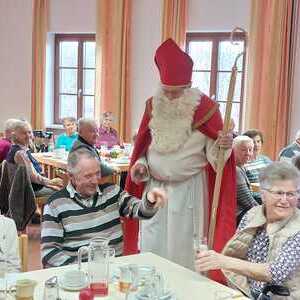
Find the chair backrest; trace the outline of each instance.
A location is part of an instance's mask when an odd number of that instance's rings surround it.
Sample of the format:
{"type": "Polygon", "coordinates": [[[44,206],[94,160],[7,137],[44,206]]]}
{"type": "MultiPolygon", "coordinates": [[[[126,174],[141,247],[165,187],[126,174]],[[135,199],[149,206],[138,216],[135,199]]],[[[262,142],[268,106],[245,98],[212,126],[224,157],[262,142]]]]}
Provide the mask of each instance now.
{"type": "Polygon", "coordinates": [[[22,234],[18,237],[19,245],[19,252],[21,263],[21,271],[23,272],[27,272],[28,270],[28,235],[26,234],[22,234]]]}
{"type": "Polygon", "coordinates": [[[0,209],[2,214],[6,215],[8,211],[9,207],[9,205],[8,200],[11,187],[12,179],[16,170],[16,165],[9,163],[5,160],[1,163],[0,189],[0,209]]]}
{"type": "Polygon", "coordinates": [[[25,165],[18,165],[17,170],[14,177],[12,182],[8,201],[9,205],[9,209],[8,214],[15,222],[18,230],[20,231],[24,230],[27,224],[30,220],[34,213],[36,209],[35,197],[34,192],[32,188],[31,182],[25,165]]]}

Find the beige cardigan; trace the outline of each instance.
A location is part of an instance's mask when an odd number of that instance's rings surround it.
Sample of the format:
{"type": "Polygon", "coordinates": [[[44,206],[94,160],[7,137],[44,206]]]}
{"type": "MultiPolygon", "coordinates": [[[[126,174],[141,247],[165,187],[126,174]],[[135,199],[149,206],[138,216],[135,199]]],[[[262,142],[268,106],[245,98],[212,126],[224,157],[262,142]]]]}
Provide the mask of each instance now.
{"type": "MultiPolygon", "coordinates": [[[[258,206],[251,209],[248,213],[249,222],[245,228],[235,234],[231,240],[226,245],[223,250],[224,255],[246,260],[248,248],[258,228],[266,224],[266,219],[264,213],[264,206],[258,206]]],[[[267,262],[271,262],[277,257],[282,246],[289,238],[300,231],[300,211],[296,209],[294,215],[289,219],[274,223],[268,225],[267,232],[270,241],[270,245],[267,260],[267,262]]],[[[248,295],[250,295],[249,285],[246,277],[226,270],[222,270],[226,277],[229,284],[234,286],[248,295]]],[[[291,296],[277,298],[279,299],[300,300],[300,268],[298,268],[292,278],[287,280],[284,285],[288,287],[291,293],[291,296]]],[[[274,295],[272,299],[277,299],[274,295]]]]}

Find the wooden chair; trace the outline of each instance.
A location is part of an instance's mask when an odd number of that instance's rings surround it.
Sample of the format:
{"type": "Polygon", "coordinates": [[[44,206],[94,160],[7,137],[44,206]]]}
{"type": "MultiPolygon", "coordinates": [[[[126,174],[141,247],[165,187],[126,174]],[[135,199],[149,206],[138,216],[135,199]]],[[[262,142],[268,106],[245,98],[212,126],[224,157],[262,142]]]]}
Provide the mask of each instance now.
{"type": "Polygon", "coordinates": [[[18,237],[19,245],[19,252],[21,263],[21,271],[24,272],[28,271],[28,235],[26,234],[22,234],[18,237]]]}

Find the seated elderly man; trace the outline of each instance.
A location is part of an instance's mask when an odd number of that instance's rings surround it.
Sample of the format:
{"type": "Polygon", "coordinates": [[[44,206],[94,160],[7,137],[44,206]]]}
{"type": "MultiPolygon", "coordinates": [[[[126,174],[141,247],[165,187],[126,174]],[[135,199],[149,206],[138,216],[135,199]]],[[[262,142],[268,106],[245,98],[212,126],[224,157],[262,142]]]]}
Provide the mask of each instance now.
{"type": "Polygon", "coordinates": [[[12,143],[12,134],[14,125],[16,121],[19,121],[16,119],[9,119],[5,122],[4,127],[4,136],[1,140],[0,138],[0,163],[5,159],[11,147],[12,143]]]}
{"type": "Polygon", "coordinates": [[[281,150],[279,154],[279,159],[280,161],[284,161],[291,162],[292,158],[300,154],[300,131],[299,129],[296,133],[294,141],[290,144],[281,150]]]}
{"type": "Polygon", "coordinates": [[[119,186],[110,184],[97,185],[101,176],[99,161],[93,152],[83,148],[70,153],[68,159],[68,169],[70,181],[67,187],[51,196],[48,201],[44,209],[41,237],[42,237],[42,261],[44,266],[48,267],[66,265],[75,262],[77,258],[77,252],[80,247],[88,245],[91,239],[98,236],[104,236],[109,238],[109,244],[114,248],[117,255],[121,255],[122,251],[122,240],[123,238],[120,220],[120,215],[124,217],[146,219],[150,218],[157,212],[158,208],[163,206],[167,200],[164,191],[160,189],[154,189],[148,192],[142,201],[126,193],[121,191],[119,186]]]}
{"type": "Polygon", "coordinates": [[[102,177],[108,176],[114,174],[115,170],[111,168],[101,160],[100,156],[95,146],[97,141],[98,135],[98,129],[96,121],[92,119],[85,118],[81,118],[78,122],[78,139],[74,142],[72,147],[70,151],[71,152],[81,148],[85,148],[90,151],[94,153],[100,162],[101,166],[101,173],[102,177]]]}
{"type": "Polygon", "coordinates": [[[42,174],[42,169],[37,160],[32,156],[29,146],[30,140],[32,136],[32,129],[29,123],[21,120],[17,120],[14,124],[13,132],[12,137],[13,144],[6,158],[7,161],[14,164],[20,164],[25,165],[29,176],[31,180],[32,186],[36,196],[45,196],[49,195],[63,186],[63,182],[62,179],[58,178],[49,179],[42,174]]]}
{"type": "Polygon", "coordinates": [[[197,271],[207,271],[215,269],[222,269],[229,282],[237,288],[256,299],[265,285],[269,283],[283,285],[289,288],[291,296],[283,299],[300,299],[300,212],[296,207],[299,195],[300,181],[300,175],[298,170],[293,166],[285,162],[274,162],[265,168],[260,175],[260,184],[262,192],[263,205],[257,206],[251,209],[243,218],[236,233],[223,250],[222,255],[213,251],[204,251],[198,254],[197,253],[195,266],[197,271]]]}
{"type": "Polygon", "coordinates": [[[0,229],[1,227],[0,234],[0,267],[5,261],[6,265],[6,270],[9,272],[20,272],[20,265],[19,248],[17,232],[16,226],[14,220],[13,220],[2,215],[0,215],[0,229]]]}
{"type": "Polygon", "coordinates": [[[246,173],[245,164],[251,160],[253,152],[254,145],[253,141],[250,137],[246,136],[237,136],[233,142],[233,148],[235,156],[236,164],[236,173],[237,195],[237,205],[238,209],[237,214],[237,223],[239,223],[244,214],[250,209],[254,206],[259,205],[255,199],[252,194],[249,180],[246,173]]]}

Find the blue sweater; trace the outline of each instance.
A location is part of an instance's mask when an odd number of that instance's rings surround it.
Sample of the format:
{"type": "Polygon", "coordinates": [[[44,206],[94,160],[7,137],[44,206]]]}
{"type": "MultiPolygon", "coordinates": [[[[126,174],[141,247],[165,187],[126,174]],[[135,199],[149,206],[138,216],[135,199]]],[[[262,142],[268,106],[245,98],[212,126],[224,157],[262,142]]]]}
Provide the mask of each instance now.
{"type": "Polygon", "coordinates": [[[66,151],[70,151],[75,140],[77,140],[78,134],[76,133],[70,136],[67,136],[66,133],[62,133],[64,134],[59,135],[56,140],[55,148],[60,148],[61,146],[65,146],[66,150],[66,151]]]}

